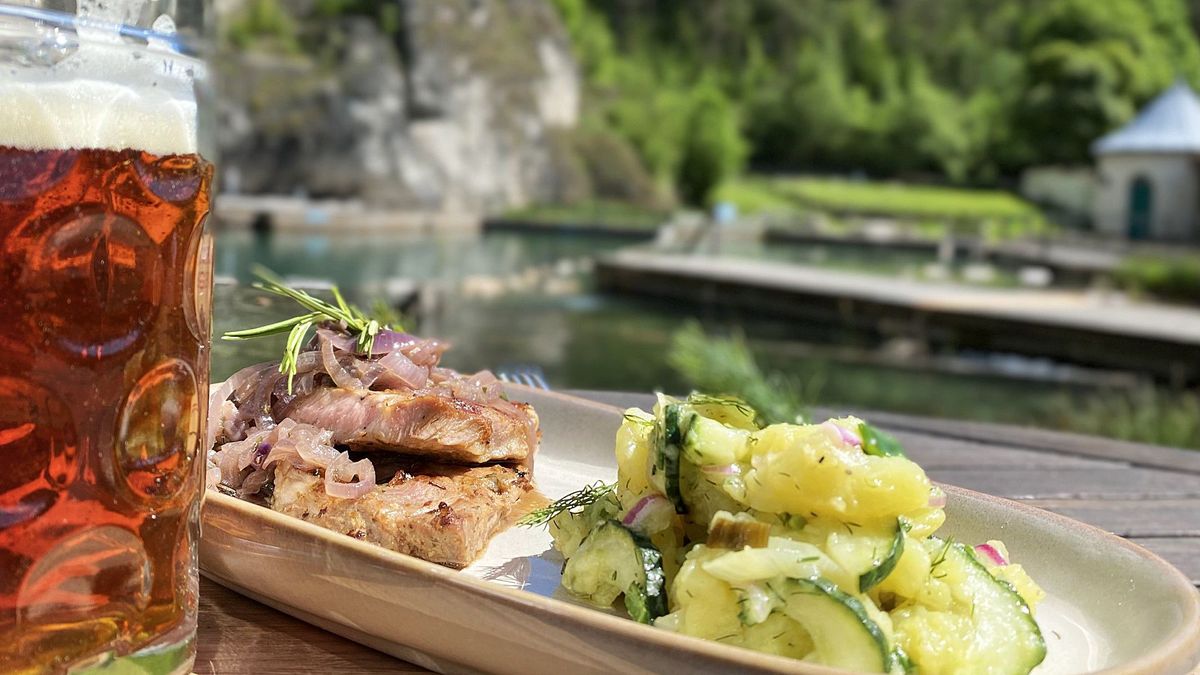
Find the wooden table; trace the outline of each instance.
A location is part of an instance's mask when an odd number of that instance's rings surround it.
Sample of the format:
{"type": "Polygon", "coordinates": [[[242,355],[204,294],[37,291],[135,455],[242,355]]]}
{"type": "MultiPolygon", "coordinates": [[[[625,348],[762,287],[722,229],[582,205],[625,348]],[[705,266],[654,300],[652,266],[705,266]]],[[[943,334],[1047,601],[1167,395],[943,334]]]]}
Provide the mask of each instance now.
{"type": "MultiPolygon", "coordinates": [[[[912,458],[921,464],[934,480],[1018,500],[1101,527],[1150,549],[1180,568],[1193,582],[1200,586],[1200,452],[1113,441],[1093,437],[991,424],[940,420],[885,413],[858,413],[898,437],[912,458]]],[[[424,670],[309,625],[225,589],[205,579],[201,582],[198,653],[195,673],[420,672],[424,670]]],[[[624,407],[653,405],[650,396],[609,392],[574,392],[579,395],[624,407]]]]}

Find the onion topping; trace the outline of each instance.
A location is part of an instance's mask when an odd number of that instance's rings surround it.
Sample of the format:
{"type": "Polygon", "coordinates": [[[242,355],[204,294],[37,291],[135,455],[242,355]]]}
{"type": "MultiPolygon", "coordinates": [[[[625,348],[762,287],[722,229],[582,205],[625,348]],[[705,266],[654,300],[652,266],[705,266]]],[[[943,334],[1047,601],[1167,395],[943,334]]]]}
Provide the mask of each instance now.
{"type": "Polygon", "coordinates": [[[358,498],[370,492],[375,486],[375,471],[371,461],[364,459],[351,463],[348,452],[341,452],[325,471],[325,490],[329,496],[337,498],[358,498]]]}
{"type": "MultiPolygon", "coordinates": [[[[438,365],[449,344],[386,329],[377,333],[370,353],[359,352],[357,339],[347,333],[344,324],[327,322],[318,326],[314,339],[295,358],[295,373],[290,384],[279,363],[261,363],[240,370],[216,389],[210,399],[210,417],[206,434],[210,449],[208,457],[209,482],[237,489],[243,496],[258,493],[273,478],[275,466],[284,461],[298,468],[324,472],[326,493],[333,497],[360,497],[375,487],[375,469],[368,459],[355,462],[332,446],[332,433],[285,417],[293,402],[319,388],[331,385],[356,392],[401,390],[421,395],[436,395],[491,408],[526,425],[532,447],[537,445],[538,428],[536,418],[504,396],[503,384],[487,369],[467,376],[438,365]]],[[[525,467],[532,470],[532,456],[525,467]]]]}
{"type": "Polygon", "coordinates": [[[335,355],[331,332],[324,330],[318,330],[317,335],[320,346],[321,361],[325,370],[337,386],[346,389],[357,391],[365,389],[361,381],[353,376],[343,368],[335,355]]]}
{"type": "Polygon", "coordinates": [[[1002,553],[989,543],[985,543],[974,546],[975,552],[986,559],[992,564],[998,566],[1005,566],[1009,564],[1002,553]]]}
{"type": "Polygon", "coordinates": [[[862,446],[862,439],[854,432],[830,420],[826,420],[821,426],[834,432],[842,442],[854,446],[862,446]]]}
{"type": "Polygon", "coordinates": [[[400,350],[396,350],[388,353],[377,362],[385,371],[375,382],[387,388],[402,386],[415,390],[426,386],[430,377],[430,368],[417,365],[400,350]]]}
{"type": "MultiPolygon", "coordinates": [[[[642,530],[647,518],[651,516],[654,512],[656,507],[660,508],[664,505],[670,506],[668,500],[661,494],[654,493],[644,497],[637,502],[622,519],[622,524],[637,530],[642,530]]],[[[672,505],[672,512],[675,510],[672,505]]]]}

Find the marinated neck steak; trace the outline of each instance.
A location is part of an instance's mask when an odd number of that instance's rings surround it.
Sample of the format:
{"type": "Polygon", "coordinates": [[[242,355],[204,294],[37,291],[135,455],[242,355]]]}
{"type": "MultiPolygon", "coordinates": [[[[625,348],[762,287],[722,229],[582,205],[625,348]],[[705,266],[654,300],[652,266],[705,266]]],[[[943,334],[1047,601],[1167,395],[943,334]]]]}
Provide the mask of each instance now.
{"type": "Polygon", "coordinates": [[[537,449],[537,416],[528,404],[510,404],[513,412],[504,412],[492,407],[431,392],[373,391],[353,391],[336,388],[320,388],[296,399],[284,410],[287,418],[332,432],[332,443],[358,449],[392,450],[446,462],[481,463],[496,461],[524,461],[537,449]]]}
{"type": "Polygon", "coordinates": [[[381,333],[368,353],[358,352],[355,340],[325,324],[307,350],[289,360],[295,371],[288,376],[278,363],[259,364],[238,372],[212,394],[209,410],[209,485],[262,501],[277,511],[407,554],[459,569],[471,563],[521,507],[522,498],[533,491],[532,467],[540,436],[537,415],[530,405],[510,402],[496,378],[486,371],[467,376],[437,365],[446,345],[391,331],[381,333]]]}
{"type": "Polygon", "coordinates": [[[287,464],[276,465],[271,507],[275,510],[344,534],[449,567],[464,568],[481,554],[494,534],[509,521],[522,498],[532,490],[532,482],[524,471],[500,465],[470,467],[444,464],[409,464],[356,500],[329,497],[325,490],[322,477],[287,464]]]}

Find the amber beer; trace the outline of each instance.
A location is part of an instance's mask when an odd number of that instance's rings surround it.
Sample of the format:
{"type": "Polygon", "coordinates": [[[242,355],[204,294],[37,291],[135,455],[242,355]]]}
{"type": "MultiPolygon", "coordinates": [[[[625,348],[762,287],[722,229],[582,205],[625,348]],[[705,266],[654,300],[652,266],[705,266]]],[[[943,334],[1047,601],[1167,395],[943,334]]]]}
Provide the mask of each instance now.
{"type": "Polygon", "coordinates": [[[0,326],[0,672],[59,672],[111,666],[110,672],[186,672],[193,656],[197,601],[196,554],[203,465],[201,450],[209,369],[211,246],[204,224],[209,211],[213,166],[198,154],[196,87],[204,66],[177,47],[173,23],[159,12],[182,1],[122,0],[78,5],[103,14],[93,23],[0,2],[0,326]],[[153,31],[112,23],[137,16],[155,17],[153,31]]]}
{"type": "Polygon", "coordinates": [[[0,671],[36,670],[68,664],[109,649],[129,653],[194,618],[196,607],[195,562],[198,501],[203,463],[199,449],[208,378],[210,250],[203,225],[209,206],[212,166],[195,154],[158,156],[136,150],[0,150],[0,671]]]}

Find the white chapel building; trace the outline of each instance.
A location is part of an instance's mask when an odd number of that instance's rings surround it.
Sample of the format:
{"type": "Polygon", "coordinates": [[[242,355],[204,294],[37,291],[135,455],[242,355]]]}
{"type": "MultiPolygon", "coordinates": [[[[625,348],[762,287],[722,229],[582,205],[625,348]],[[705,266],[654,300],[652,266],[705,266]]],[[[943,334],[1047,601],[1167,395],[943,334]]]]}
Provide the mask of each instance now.
{"type": "Polygon", "coordinates": [[[1097,160],[1097,179],[1093,210],[1093,224],[1099,232],[1134,239],[1200,241],[1200,97],[1181,80],[1151,102],[1129,124],[1101,138],[1093,144],[1092,151],[1097,160]]]}

